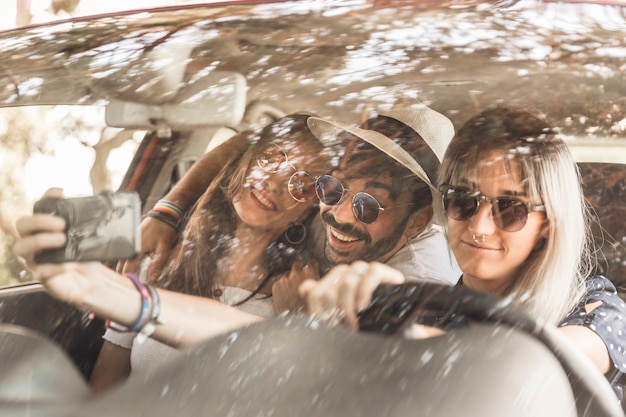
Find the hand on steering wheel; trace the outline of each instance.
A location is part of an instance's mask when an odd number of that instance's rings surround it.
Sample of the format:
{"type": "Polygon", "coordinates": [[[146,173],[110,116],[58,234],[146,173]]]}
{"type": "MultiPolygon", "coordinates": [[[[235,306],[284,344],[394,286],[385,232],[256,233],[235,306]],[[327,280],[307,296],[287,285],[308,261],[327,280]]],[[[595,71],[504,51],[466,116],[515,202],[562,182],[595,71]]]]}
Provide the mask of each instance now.
{"type": "Polygon", "coordinates": [[[556,327],[542,324],[515,306],[497,297],[460,286],[451,287],[425,282],[411,282],[398,285],[380,285],[374,293],[370,306],[359,314],[359,329],[365,331],[377,331],[391,334],[403,329],[415,322],[423,312],[438,312],[440,317],[452,319],[458,324],[462,318],[470,322],[493,323],[510,327],[533,336],[545,345],[558,359],[567,375],[576,396],[576,405],[579,416],[591,416],[589,410],[602,410],[604,416],[625,416],[609,383],[587,356],[574,346],[556,327]]]}

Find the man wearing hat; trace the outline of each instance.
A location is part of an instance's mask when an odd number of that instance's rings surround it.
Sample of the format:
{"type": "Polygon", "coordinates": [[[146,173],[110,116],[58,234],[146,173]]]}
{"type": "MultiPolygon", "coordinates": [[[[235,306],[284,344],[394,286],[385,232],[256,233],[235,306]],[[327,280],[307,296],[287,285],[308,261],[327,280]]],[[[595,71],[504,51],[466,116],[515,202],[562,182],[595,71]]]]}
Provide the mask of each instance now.
{"type": "Polygon", "coordinates": [[[350,263],[356,260],[375,261],[388,264],[401,272],[409,279],[455,284],[461,274],[440,229],[435,225],[441,221],[432,214],[442,212],[432,207],[441,204],[440,194],[432,182],[436,179],[439,165],[447,146],[455,133],[450,119],[423,105],[419,104],[412,108],[382,112],[366,121],[358,128],[313,117],[308,122],[310,128],[321,141],[341,140],[345,150],[335,172],[316,179],[316,189],[320,204],[320,217],[324,232],[317,231],[317,259],[322,260],[322,270],[338,264],[350,263]]]}

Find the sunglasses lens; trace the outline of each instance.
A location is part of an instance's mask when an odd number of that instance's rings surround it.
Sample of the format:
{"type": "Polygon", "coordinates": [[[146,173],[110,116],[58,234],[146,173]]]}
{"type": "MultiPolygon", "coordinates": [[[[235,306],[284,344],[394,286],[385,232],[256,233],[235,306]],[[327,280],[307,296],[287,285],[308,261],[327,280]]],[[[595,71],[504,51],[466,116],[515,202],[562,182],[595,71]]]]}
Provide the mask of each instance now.
{"type": "Polygon", "coordinates": [[[267,172],[275,172],[279,171],[281,167],[287,160],[287,156],[281,148],[274,144],[269,144],[261,153],[257,158],[257,162],[260,168],[267,172]]]}
{"type": "Polygon", "coordinates": [[[493,219],[496,226],[505,231],[513,232],[522,229],[526,223],[529,214],[527,205],[520,201],[515,199],[501,198],[493,208],[492,210],[493,214],[493,219]]]}
{"type": "Polygon", "coordinates": [[[338,204],[341,200],[344,193],[344,189],[341,183],[333,177],[328,175],[324,175],[317,179],[315,186],[315,191],[319,199],[323,204],[330,205],[334,205],[338,204]]]}
{"type": "Polygon", "coordinates": [[[376,221],[378,217],[380,210],[380,206],[378,202],[375,198],[370,195],[366,193],[357,193],[354,197],[352,201],[352,206],[355,217],[360,221],[366,224],[370,224],[376,221]]]}
{"type": "MultiPolygon", "coordinates": [[[[523,202],[519,200],[511,198],[499,198],[496,200],[489,200],[494,204],[491,210],[493,222],[500,229],[509,232],[514,232],[522,229],[525,225],[529,214],[527,205],[523,202]]],[[[478,210],[479,202],[483,197],[469,194],[463,190],[449,189],[444,192],[443,204],[448,217],[458,221],[466,221],[476,214],[478,210]]]]}
{"type": "Polygon", "coordinates": [[[448,189],[444,195],[444,207],[448,216],[453,219],[459,221],[466,221],[476,213],[478,206],[478,199],[474,196],[468,195],[465,191],[452,189],[448,189]]]}
{"type": "Polygon", "coordinates": [[[300,171],[293,174],[290,178],[288,184],[288,190],[290,194],[296,201],[305,202],[310,200],[315,197],[316,189],[315,179],[307,173],[302,171],[300,171]]]}

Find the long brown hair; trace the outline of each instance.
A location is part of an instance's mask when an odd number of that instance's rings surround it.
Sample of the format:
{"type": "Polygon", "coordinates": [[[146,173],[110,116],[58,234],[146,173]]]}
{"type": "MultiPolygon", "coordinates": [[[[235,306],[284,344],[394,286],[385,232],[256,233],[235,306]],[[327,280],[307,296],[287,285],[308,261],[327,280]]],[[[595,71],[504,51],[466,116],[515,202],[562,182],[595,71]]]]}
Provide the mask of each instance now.
{"type": "MultiPolygon", "coordinates": [[[[269,143],[285,140],[312,145],[317,159],[324,157],[323,146],[309,130],[307,124],[308,114],[296,113],[281,118],[262,129],[260,133],[245,132],[240,134],[246,135],[248,145],[240,150],[234,158],[228,162],[197,202],[188,216],[185,228],[173,253],[173,257],[168,270],[160,281],[160,286],[174,291],[215,298],[215,290],[221,279],[218,275],[220,260],[229,254],[237,244],[234,234],[236,216],[232,203],[232,199],[245,183],[248,170],[261,149],[269,143]]],[[[288,270],[302,248],[279,239],[268,246],[265,251],[264,261],[270,271],[268,275],[253,293],[257,293],[275,277],[288,270]]],[[[311,219],[317,212],[312,209],[311,219]]]]}

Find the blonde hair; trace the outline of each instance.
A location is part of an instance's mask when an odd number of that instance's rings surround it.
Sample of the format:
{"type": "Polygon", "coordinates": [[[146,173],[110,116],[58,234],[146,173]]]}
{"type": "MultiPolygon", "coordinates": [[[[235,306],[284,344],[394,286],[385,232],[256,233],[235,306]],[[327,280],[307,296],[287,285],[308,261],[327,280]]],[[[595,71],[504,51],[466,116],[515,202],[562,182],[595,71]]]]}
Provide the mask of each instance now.
{"type": "Polygon", "coordinates": [[[566,144],[542,115],[524,108],[495,108],[483,112],[466,122],[453,139],[444,157],[439,176],[439,184],[458,184],[467,179],[471,172],[495,152],[507,160],[516,162],[526,191],[532,203],[545,205],[548,235],[519,268],[517,276],[496,295],[511,299],[533,316],[555,325],[566,316],[579,302],[585,289],[585,280],[593,268],[590,227],[592,214],[583,196],[579,172],[566,144]]]}

